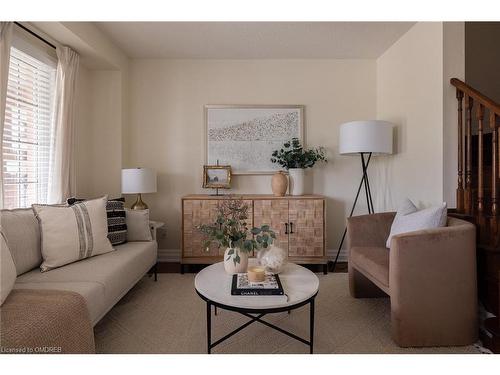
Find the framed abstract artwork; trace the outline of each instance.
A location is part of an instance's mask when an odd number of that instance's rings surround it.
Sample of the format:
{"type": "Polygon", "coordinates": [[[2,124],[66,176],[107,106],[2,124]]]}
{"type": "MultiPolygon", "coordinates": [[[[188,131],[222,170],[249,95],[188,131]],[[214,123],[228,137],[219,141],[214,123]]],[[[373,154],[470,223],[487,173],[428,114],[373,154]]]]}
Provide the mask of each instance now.
{"type": "Polygon", "coordinates": [[[279,166],[270,162],[272,152],[281,147],[284,142],[298,137],[304,144],[304,106],[300,105],[205,105],[205,125],[206,147],[205,163],[211,165],[219,164],[224,165],[231,165],[233,174],[270,174],[279,170],[279,166]]]}

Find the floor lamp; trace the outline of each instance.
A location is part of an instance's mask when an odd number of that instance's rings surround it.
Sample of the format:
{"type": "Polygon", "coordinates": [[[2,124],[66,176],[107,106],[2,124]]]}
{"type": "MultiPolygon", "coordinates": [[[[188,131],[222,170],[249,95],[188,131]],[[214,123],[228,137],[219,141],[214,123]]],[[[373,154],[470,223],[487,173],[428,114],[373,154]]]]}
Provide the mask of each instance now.
{"type": "MultiPolygon", "coordinates": [[[[368,212],[370,214],[374,213],[374,208],[369,180],[367,172],[369,164],[373,156],[383,154],[392,154],[393,150],[393,124],[385,121],[370,120],[368,121],[355,121],[342,124],[340,128],[339,147],[339,153],[342,155],[359,155],[361,163],[362,175],[349,217],[353,215],[362,188],[364,187],[368,212]]],[[[343,233],[334,262],[329,262],[330,269],[333,273],[347,233],[347,225],[343,233]]]]}

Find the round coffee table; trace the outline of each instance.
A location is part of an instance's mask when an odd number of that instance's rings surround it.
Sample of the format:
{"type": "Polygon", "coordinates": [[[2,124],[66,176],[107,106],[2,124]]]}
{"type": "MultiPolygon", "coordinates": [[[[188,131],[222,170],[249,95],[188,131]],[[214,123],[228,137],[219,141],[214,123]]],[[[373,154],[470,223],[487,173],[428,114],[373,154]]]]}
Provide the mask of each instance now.
{"type": "MultiPolygon", "coordinates": [[[[314,322],[314,303],[319,287],[319,279],[314,273],[303,267],[289,262],[279,276],[286,296],[231,296],[231,286],[232,276],[226,273],[222,262],[207,266],[195,276],[195,289],[199,296],[206,302],[207,322],[207,353],[211,354],[211,349],[256,321],[293,338],[309,346],[311,355],[313,352],[314,322]],[[306,340],[294,334],[261,319],[267,314],[284,312],[296,309],[307,304],[310,306],[310,338],[306,340]],[[223,309],[239,313],[251,319],[246,323],[213,343],[211,339],[211,310],[212,306],[223,309]]],[[[256,264],[256,259],[249,259],[249,265],[256,264]]]]}

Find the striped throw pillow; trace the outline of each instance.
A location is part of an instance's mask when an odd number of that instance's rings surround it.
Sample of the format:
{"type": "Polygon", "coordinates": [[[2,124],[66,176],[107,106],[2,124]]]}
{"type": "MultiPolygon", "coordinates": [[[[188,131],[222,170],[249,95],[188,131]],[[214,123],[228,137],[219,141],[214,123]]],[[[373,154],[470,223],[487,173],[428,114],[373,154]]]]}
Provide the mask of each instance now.
{"type": "MultiPolygon", "coordinates": [[[[127,235],[126,214],[124,206],[125,198],[117,198],[115,199],[111,199],[107,201],[106,207],[108,230],[108,238],[113,246],[123,244],[127,242],[127,235]]],[[[84,201],[87,199],[77,198],[72,197],[67,200],[68,205],[72,205],[78,202],[84,201]]]]}
{"type": "Polygon", "coordinates": [[[76,203],[73,206],[31,205],[40,225],[41,239],[41,250],[43,261],[40,267],[43,272],[74,262],[97,255],[106,253],[114,250],[107,236],[106,203],[107,197],[76,203]]]}

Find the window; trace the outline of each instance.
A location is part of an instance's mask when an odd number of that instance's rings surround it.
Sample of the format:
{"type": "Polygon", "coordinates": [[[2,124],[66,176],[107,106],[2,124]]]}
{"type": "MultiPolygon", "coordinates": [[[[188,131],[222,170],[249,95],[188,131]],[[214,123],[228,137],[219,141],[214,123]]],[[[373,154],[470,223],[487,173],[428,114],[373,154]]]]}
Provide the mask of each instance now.
{"type": "Polygon", "coordinates": [[[53,126],[52,115],[55,86],[55,66],[42,61],[12,46],[10,60],[3,141],[3,170],[4,208],[28,207],[33,203],[46,203],[47,199],[51,142],[53,135],[53,126]]]}

